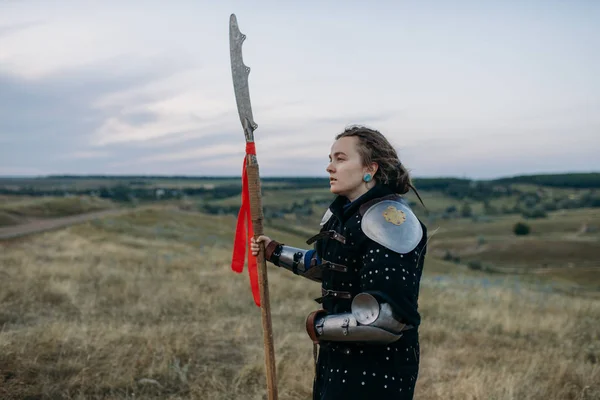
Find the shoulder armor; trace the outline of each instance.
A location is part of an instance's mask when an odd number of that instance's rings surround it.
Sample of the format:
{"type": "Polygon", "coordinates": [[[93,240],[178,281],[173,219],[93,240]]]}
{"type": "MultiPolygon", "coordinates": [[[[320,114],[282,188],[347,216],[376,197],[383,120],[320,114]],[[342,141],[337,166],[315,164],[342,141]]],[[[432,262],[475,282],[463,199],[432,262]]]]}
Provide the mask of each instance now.
{"type": "Polygon", "coordinates": [[[320,226],[324,226],[326,224],[333,214],[331,210],[328,208],[323,217],[320,223],[320,226]]]}
{"type": "Polygon", "coordinates": [[[401,254],[405,254],[413,250],[421,240],[423,235],[423,229],[418,219],[404,199],[400,198],[388,199],[379,201],[372,205],[364,212],[361,224],[363,231],[367,237],[381,245],[391,250],[401,254]]]}

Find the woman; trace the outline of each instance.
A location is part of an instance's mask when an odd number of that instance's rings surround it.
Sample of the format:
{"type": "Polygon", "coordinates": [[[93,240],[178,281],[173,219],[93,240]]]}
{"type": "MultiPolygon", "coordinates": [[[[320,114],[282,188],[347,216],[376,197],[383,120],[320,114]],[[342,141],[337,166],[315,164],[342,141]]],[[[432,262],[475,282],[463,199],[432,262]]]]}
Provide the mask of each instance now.
{"type": "Polygon", "coordinates": [[[307,316],[306,331],[319,349],[312,399],[326,400],[339,399],[412,399],[419,369],[419,351],[418,330],[420,315],[417,309],[419,286],[426,248],[427,228],[418,220],[402,197],[412,186],[408,172],[400,162],[395,150],[382,134],[361,126],[349,128],[338,135],[331,149],[330,162],[327,168],[330,178],[330,191],[337,195],[322,220],[320,233],[308,240],[308,244],[315,243],[315,248],[310,250],[294,248],[262,236],[250,244],[253,255],[258,254],[260,241],[264,242],[266,259],[276,265],[288,269],[294,273],[322,283],[322,296],[316,300],[323,307],[307,316]]]}

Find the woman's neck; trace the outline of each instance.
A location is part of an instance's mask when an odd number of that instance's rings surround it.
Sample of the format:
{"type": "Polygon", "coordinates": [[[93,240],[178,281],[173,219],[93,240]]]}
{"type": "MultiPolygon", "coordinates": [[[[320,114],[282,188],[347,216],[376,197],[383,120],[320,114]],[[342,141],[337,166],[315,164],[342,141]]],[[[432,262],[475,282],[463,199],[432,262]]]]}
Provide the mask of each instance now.
{"type": "Polygon", "coordinates": [[[359,198],[370,190],[375,186],[375,182],[369,182],[362,185],[355,190],[355,191],[351,193],[347,196],[345,197],[350,201],[348,202],[352,202],[359,198]]]}

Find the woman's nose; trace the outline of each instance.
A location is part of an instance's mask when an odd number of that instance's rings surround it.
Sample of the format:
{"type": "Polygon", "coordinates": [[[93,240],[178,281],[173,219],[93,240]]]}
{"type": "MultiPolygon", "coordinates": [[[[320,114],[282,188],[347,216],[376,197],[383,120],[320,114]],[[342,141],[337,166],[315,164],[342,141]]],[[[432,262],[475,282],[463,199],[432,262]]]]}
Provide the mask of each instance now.
{"type": "Polygon", "coordinates": [[[328,173],[332,173],[334,170],[332,166],[332,163],[331,162],[327,165],[326,170],[328,173]]]}

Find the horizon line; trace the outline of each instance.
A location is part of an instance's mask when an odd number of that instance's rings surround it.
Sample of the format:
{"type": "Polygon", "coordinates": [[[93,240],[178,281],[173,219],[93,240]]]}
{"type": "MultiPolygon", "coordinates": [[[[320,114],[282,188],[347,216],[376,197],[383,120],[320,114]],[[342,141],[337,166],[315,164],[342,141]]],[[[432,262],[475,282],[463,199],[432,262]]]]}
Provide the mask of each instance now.
{"type": "MultiPolygon", "coordinates": [[[[197,175],[175,174],[166,175],[154,174],[47,174],[45,175],[0,175],[0,179],[41,179],[64,178],[144,178],[149,179],[154,178],[171,179],[175,178],[194,179],[241,179],[242,175],[197,175]]],[[[600,174],[600,171],[594,171],[584,172],[580,171],[574,172],[567,172],[548,173],[533,173],[510,175],[504,175],[491,178],[480,179],[464,176],[445,176],[441,175],[433,176],[410,176],[413,180],[424,179],[456,179],[474,181],[490,181],[508,179],[520,177],[547,176],[584,175],[600,174]]],[[[328,179],[326,175],[297,175],[293,176],[289,175],[282,176],[274,175],[264,175],[259,178],[264,179],[328,179]]]]}

